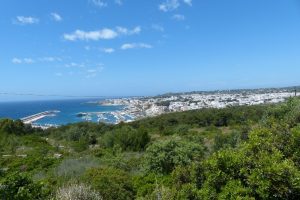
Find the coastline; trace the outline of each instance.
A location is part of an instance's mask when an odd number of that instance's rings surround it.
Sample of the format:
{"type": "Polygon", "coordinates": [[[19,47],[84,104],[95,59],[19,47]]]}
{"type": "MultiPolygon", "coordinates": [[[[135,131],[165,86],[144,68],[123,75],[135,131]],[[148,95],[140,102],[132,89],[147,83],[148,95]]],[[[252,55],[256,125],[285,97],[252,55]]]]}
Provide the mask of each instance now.
{"type": "MultiPolygon", "coordinates": [[[[131,97],[103,99],[97,100],[96,99],[90,100],[75,100],[56,102],[58,101],[50,102],[52,101],[47,102],[54,104],[50,106],[43,106],[42,102],[33,102],[31,106],[33,108],[41,106],[36,113],[28,112],[29,114],[14,119],[20,119],[26,116],[35,116],[34,120],[29,119],[28,123],[42,128],[55,127],[72,123],[88,121],[89,122],[117,124],[121,122],[127,123],[130,122],[148,117],[156,116],[167,113],[186,111],[207,108],[224,108],[229,106],[252,105],[283,102],[288,98],[295,95],[294,91],[286,89],[278,89],[274,90],[266,89],[265,90],[260,89],[256,90],[247,90],[229,91],[201,92],[183,93],[171,94],[149,97],[131,97]],[[37,115],[47,111],[48,110],[59,110],[62,112],[48,115],[37,115]]],[[[24,104],[25,105],[20,104],[20,110],[25,109],[29,110],[28,103],[24,104]]]]}

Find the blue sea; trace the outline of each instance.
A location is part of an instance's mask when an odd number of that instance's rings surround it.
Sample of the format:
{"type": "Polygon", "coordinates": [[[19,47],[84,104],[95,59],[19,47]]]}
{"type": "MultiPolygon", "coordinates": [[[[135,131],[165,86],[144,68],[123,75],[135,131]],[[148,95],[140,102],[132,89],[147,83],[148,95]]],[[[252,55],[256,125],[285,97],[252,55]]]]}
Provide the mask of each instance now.
{"type": "MultiPolygon", "coordinates": [[[[87,118],[77,116],[78,113],[91,113],[88,120],[93,122],[97,122],[99,119],[97,115],[92,112],[109,112],[122,110],[125,106],[105,106],[90,102],[94,102],[102,100],[100,99],[73,99],[71,100],[61,100],[37,101],[15,102],[6,102],[0,103],[0,118],[5,118],[18,119],[38,113],[51,110],[56,110],[61,111],[54,116],[49,116],[35,122],[37,124],[43,125],[48,124],[62,125],[70,123],[74,123],[83,121],[87,121],[87,118]]],[[[115,119],[112,115],[108,115],[105,119],[102,119],[103,122],[114,123],[115,119]]]]}

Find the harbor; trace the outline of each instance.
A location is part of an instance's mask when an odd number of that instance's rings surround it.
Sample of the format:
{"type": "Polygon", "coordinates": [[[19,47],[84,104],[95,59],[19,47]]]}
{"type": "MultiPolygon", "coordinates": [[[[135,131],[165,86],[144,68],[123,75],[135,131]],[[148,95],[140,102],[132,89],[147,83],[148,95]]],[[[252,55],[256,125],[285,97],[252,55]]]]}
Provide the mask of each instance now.
{"type": "MultiPolygon", "coordinates": [[[[86,100],[88,99],[79,100],[43,102],[46,111],[40,112],[23,118],[19,117],[14,119],[21,119],[26,124],[30,124],[34,127],[45,129],[78,122],[89,122],[115,124],[122,122],[129,122],[143,118],[155,116],[167,113],[207,108],[223,108],[231,106],[244,105],[254,105],[268,103],[275,103],[282,102],[292,96],[298,96],[299,94],[286,89],[279,89],[275,90],[248,90],[236,92],[227,92],[229,91],[220,92],[202,93],[198,92],[181,94],[174,94],[166,96],[144,97],[123,98],[95,100],[86,100]]],[[[36,104],[25,104],[28,110],[36,108],[36,104]]],[[[13,104],[13,109],[17,104],[13,104]]],[[[25,105],[19,105],[23,107],[25,105]]]]}
{"type": "Polygon", "coordinates": [[[52,117],[57,116],[55,115],[61,111],[56,110],[52,110],[50,111],[46,111],[42,112],[32,115],[22,118],[21,117],[21,121],[25,124],[33,124],[33,123],[46,117],[52,117]]]}

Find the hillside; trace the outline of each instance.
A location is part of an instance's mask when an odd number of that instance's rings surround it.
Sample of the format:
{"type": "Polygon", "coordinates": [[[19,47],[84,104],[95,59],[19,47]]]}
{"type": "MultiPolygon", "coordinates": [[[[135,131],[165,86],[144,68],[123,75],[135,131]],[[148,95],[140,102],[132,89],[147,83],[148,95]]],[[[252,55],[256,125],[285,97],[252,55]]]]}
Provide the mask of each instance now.
{"type": "Polygon", "coordinates": [[[209,108],[205,109],[166,114],[129,123],[121,123],[117,125],[112,125],[101,123],[78,123],[45,130],[35,129],[20,122],[6,119],[0,120],[0,199],[55,199],[59,200],[74,199],[102,199],[106,200],[153,199],[171,200],[176,199],[300,199],[300,99],[292,98],[283,103],[248,106],[237,106],[220,109],[209,108]]]}

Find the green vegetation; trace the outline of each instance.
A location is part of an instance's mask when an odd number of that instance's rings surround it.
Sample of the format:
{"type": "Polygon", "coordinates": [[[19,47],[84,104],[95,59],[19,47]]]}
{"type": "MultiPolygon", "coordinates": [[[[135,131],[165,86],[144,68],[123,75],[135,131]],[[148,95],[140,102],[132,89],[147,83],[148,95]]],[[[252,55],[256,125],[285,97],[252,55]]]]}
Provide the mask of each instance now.
{"type": "Polygon", "coordinates": [[[244,106],[230,107],[223,109],[206,109],[167,114],[152,118],[144,119],[130,123],[121,123],[117,125],[111,125],[100,123],[78,123],[45,130],[35,129],[25,125],[20,121],[5,119],[0,120],[0,199],[30,199],[55,199],[59,200],[74,199],[90,199],[123,200],[136,199],[140,200],[157,199],[167,200],[186,199],[192,200],[209,199],[300,199],[300,99],[292,98],[283,103],[252,106],[244,106]]]}

